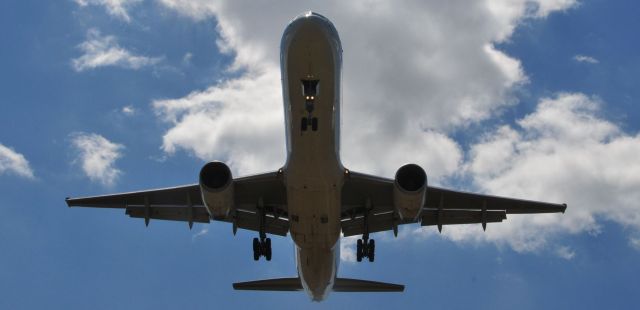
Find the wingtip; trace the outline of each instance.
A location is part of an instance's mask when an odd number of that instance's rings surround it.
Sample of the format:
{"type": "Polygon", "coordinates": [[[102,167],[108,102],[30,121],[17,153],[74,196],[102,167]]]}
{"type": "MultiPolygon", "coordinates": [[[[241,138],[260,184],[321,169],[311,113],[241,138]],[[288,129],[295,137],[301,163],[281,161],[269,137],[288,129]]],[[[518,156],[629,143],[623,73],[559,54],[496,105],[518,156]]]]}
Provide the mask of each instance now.
{"type": "Polygon", "coordinates": [[[566,210],[567,206],[567,204],[565,203],[563,203],[563,207],[562,212],[564,214],[566,210]]]}

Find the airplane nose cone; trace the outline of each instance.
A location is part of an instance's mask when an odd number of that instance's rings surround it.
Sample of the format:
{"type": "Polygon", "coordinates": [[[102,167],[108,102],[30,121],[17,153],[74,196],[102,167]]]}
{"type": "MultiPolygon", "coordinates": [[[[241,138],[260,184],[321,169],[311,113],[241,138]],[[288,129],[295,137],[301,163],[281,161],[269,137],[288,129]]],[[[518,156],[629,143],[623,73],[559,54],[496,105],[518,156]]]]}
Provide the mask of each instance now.
{"type": "Polygon", "coordinates": [[[308,11],[297,16],[289,23],[284,32],[283,37],[283,43],[294,38],[314,37],[317,39],[323,37],[328,40],[333,41],[335,45],[341,49],[341,45],[337,31],[335,27],[331,21],[322,15],[311,11],[308,11]]]}
{"type": "Polygon", "coordinates": [[[293,24],[305,24],[314,23],[324,27],[331,28],[335,29],[335,28],[329,19],[322,15],[318,13],[310,11],[301,14],[297,16],[290,22],[289,27],[293,24]]]}

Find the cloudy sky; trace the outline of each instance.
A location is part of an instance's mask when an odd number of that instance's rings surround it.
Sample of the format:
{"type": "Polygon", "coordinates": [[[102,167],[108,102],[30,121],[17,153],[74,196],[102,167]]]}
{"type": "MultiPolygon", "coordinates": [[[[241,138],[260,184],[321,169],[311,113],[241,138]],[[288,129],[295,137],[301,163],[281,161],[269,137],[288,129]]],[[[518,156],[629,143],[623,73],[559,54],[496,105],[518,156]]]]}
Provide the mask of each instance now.
{"type": "Polygon", "coordinates": [[[52,2],[8,0],[0,4],[2,43],[0,62],[0,309],[59,308],[67,309],[261,307],[295,308],[406,307],[505,309],[633,307],[640,302],[640,169],[639,46],[635,29],[640,29],[640,6],[632,1],[581,0],[355,1],[67,0],[52,2]],[[126,218],[122,210],[67,209],[63,198],[195,183],[200,166],[212,159],[227,161],[236,176],[278,169],[284,162],[284,131],[278,48],[283,29],[293,17],[311,8],[335,22],[344,50],[342,140],[342,160],[352,170],[389,176],[403,163],[414,162],[424,167],[432,184],[485,193],[568,203],[565,215],[515,216],[482,232],[481,225],[446,227],[440,235],[435,228],[403,227],[398,238],[378,233],[376,263],[354,263],[354,239],[343,241],[340,276],[404,283],[408,287],[404,294],[332,294],[326,302],[313,305],[303,293],[256,293],[231,291],[231,282],[296,275],[291,239],[274,237],[274,261],[253,263],[250,243],[255,233],[241,232],[233,238],[229,224],[204,225],[154,221],[145,229],[143,221],[126,218]]]}

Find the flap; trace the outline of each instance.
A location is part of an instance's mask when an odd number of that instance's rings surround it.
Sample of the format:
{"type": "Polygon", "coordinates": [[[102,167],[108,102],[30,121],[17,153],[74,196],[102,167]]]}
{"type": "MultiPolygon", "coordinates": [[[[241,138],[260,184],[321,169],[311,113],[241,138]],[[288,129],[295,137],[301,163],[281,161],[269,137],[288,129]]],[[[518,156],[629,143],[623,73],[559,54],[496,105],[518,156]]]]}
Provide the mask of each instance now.
{"type": "Polygon", "coordinates": [[[503,211],[486,211],[483,222],[483,211],[457,210],[423,210],[421,225],[424,226],[435,225],[470,224],[498,222],[501,222],[506,219],[506,213],[503,211]]]}
{"type": "MultiPolygon", "coordinates": [[[[149,207],[149,218],[152,219],[169,220],[178,221],[206,223],[210,222],[208,213],[204,207],[193,207],[190,211],[188,207],[149,207]]],[[[145,218],[147,213],[146,207],[132,206],[126,207],[126,214],[134,218],[145,218]]]]}
{"type": "MultiPolygon", "coordinates": [[[[260,225],[260,217],[256,213],[243,210],[236,210],[236,224],[238,228],[255,231],[259,231],[260,225]]],[[[282,236],[286,236],[289,230],[289,222],[287,218],[281,217],[276,218],[272,215],[268,214],[265,219],[265,232],[269,234],[273,234],[282,236]]],[[[228,222],[232,222],[232,219],[222,219],[222,221],[228,222]]]]}

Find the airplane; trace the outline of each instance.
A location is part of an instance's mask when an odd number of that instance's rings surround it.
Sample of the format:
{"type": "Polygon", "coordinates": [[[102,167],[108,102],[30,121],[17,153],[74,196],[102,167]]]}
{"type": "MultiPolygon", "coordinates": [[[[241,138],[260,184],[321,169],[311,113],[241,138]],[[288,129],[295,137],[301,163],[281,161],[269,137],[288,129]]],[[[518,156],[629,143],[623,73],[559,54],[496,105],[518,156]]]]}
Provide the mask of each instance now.
{"type": "Polygon", "coordinates": [[[234,178],[229,167],[221,161],[211,161],[200,168],[198,184],[100,196],[65,199],[68,207],[124,208],[126,214],[134,218],[143,218],[147,227],[151,219],[185,221],[191,229],[193,223],[226,222],[231,224],[233,235],[239,228],[259,233],[252,243],[254,261],[263,257],[269,262],[272,257],[271,240],[268,235],[291,236],[295,245],[298,277],[271,279],[234,283],[232,288],[239,290],[285,291],[306,291],[312,301],[322,301],[331,292],[402,292],[405,285],[337,277],[341,236],[362,236],[356,242],[356,256],[358,263],[364,259],[374,262],[376,245],[371,233],[390,231],[397,237],[399,225],[418,223],[423,226],[436,226],[441,233],[443,225],[478,223],[486,230],[487,223],[502,222],[510,214],[565,212],[567,205],[493,196],[452,190],[429,185],[425,170],[414,163],[401,166],[392,179],[352,171],[344,167],[340,159],[340,124],[342,47],[336,28],[325,16],[312,12],[306,12],[293,19],[286,28],[282,37],[280,58],[285,119],[287,156],[284,165],[275,171],[249,176],[234,178]]]}

